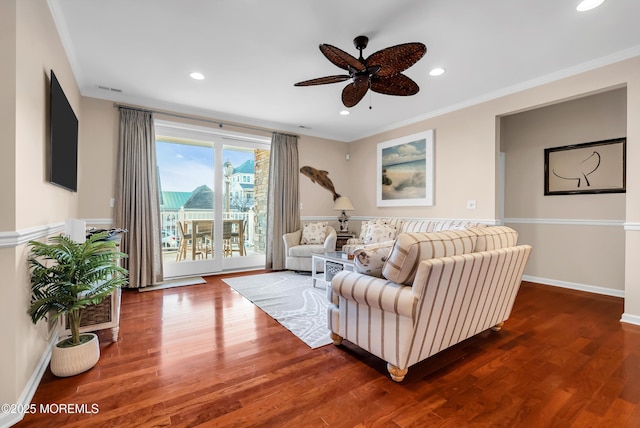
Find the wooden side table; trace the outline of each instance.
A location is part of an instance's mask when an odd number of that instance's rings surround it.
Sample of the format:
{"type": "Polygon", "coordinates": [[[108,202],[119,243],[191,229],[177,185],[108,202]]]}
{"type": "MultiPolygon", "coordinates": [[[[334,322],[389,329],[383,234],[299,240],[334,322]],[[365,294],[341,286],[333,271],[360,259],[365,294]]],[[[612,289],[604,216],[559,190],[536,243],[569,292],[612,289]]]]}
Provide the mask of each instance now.
{"type": "Polygon", "coordinates": [[[342,246],[346,244],[348,239],[355,238],[355,233],[351,232],[337,232],[336,251],[340,251],[342,250],[342,246]]]}

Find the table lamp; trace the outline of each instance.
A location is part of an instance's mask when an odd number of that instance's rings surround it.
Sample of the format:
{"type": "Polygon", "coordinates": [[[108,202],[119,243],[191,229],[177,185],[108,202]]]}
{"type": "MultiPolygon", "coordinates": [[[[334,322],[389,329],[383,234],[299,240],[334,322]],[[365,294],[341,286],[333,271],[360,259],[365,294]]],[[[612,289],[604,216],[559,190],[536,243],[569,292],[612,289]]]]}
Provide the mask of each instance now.
{"type": "Polygon", "coordinates": [[[340,232],[348,232],[348,217],[345,211],[353,211],[354,208],[347,196],[341,196],[335,200],[333,209],[342,212],[338,218],[340,225],[340,232]]]}

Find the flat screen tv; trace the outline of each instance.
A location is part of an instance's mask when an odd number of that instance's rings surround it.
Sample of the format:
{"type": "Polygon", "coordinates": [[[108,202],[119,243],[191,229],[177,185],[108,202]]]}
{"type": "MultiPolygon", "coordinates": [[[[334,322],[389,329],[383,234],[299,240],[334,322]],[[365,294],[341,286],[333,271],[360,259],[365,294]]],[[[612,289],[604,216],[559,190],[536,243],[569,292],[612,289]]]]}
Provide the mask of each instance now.
{"type": "Polygon", "coordinates": [[[77,188],[78,130],[78,120],[62,88],[53,71],[51,69],[50,90],[50,150],[49,177],[51,183],[75,192],[77,188]]]}

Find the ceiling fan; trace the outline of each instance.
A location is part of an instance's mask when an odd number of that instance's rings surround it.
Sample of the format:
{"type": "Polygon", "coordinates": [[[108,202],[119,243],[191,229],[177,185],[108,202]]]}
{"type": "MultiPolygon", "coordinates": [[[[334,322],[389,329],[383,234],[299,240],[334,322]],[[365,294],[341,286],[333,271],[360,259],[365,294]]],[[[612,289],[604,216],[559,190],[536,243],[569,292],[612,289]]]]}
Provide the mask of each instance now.
{"type": "Polygon", "coordinates": [[[342,91],[342,102],[347,107],[353,107],[362,99],[369,89],[377,93],[400,96],[408,96],[416,94],[419,90],[419,86],[410,78],[401,73],[423,57],[427,50],[424,44],[415,42],[402,44],[383,49],[374,53],[367,58],[363,58],[362,52],[368,45],[368,36],[358,36],[352,41],[361,54],[358,59],[338,48],[328,44],[322,44],[318,47],[328,60],[342,69],[347,70],[349,74],[327,76],[295,83],[295,86],[308,86],[335,83],[352,80],[342,91]]]}

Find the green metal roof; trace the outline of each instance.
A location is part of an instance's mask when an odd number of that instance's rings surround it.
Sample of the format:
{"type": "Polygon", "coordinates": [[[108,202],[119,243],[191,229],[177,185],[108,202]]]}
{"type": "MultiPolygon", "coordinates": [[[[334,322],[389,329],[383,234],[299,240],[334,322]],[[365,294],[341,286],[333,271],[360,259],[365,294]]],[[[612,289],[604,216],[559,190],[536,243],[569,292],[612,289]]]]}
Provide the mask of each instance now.
{"type": "Polygon", "coordinates": [[[234,168],[234,174],[237,173],[254,174],[255,170],[255,161],[251,159],[244,161],[240,166],[234,168]]]}
{"type": "Polygon", "coordinates": [[[164,191],[161,191],[161,209],[173,209],[177,210],[181,207],[185,205],[185,203],[189,198],[193,192],[164,191]]]}

